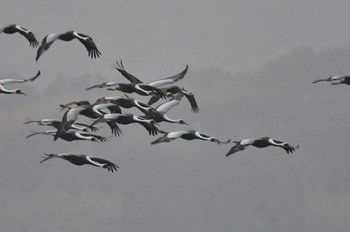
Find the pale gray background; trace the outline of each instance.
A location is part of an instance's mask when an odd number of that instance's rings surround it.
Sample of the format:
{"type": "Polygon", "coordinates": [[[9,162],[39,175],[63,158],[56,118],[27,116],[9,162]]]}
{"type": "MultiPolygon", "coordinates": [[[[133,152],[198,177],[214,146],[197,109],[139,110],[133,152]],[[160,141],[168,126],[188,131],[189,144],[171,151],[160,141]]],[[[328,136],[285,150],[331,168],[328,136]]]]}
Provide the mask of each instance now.
{"type": "MultiPolygon", "coordinates": [[[[1,95],[0,102],[1,107],[0,220],[0,231],[61,231],[186,232],[226,232],[230,231],[251,232],[350,231],[350,159],[349,154],[350,86],[332,86],[327,83],[312,84],[313,80],[337,74],[350,74],[350,1],[315,1],[297,0],[285,2],[273,0],[257,1],[102,1],[18,1],[1,1],[0,14],[1,25],[17,23],[32,30],[40,41],[48,33],[75,30],[93,37],[102,54],[101,58],[93,60],[88,57],[85,49],[77,40],[67,43],[58,41],[35,63],[35,51],[21,35],[0,34],[0,78],[33,76],[39,68],[43,73],[36,82],[19,85],[29,96],[1,95]],[[137,125],[123,126],[124,134],[105,143],[53,141],[51,137],[41,136],[24,139],[31,130],[42,130],[46,128],[23,124],[27,119],[60,118],[59,104],[75,100],[94,100],[100,97],[120,94],[100,89],[85,91],[88,86],[109,80],[127,81],[111,67],[116,59],[123,59],[127,70],[146,82],[178,73],[188,64],[189,72],[179,84],[194,92],[201,110],[199,114],[193,114],[186,99],[169,113],[172,117],[186,119],[190,126],[161,124],[163,130],[195,129],[222,139],[242,139],[247,137],[268,136],[300,145],[300,149],[289,155],[279,148],[258,149],[251,147],[226,159],[225,155],[232,145],[218,146],[214,143],[178,140],[168,144],[150,145],[153,138],[137,125]],[[103,157],[117,163],[121,168],[117,174],[89,166],[78,167],[62,160],[52,160],[39,165],[43,152],[66,152],[70,151],[103,157]]],[[[105,127],[100,133],[109,137],[110,131],[105,127]]]]}

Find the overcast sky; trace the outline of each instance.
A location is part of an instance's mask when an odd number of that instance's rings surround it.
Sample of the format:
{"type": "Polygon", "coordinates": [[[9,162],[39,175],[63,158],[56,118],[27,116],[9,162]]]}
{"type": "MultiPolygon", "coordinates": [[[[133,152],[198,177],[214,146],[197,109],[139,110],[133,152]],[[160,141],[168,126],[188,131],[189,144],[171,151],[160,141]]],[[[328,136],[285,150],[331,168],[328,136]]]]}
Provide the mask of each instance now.
{"type": "MultiPolygon", "coordinates": [[[[346,232],[350,231],[350,161],[348,145],[349,137],[349,87],[344,85],[333,86],[326,82],[313,84],[313,80],[333,75],[350,73],[350,31],[347,25],[350,19],[350,2],[346,1],[214,1],[102,1],[46,1],[34,0],[25,2],[13,0],[1,2],[0,15],[1,26],[16,23],[33,31],[40,42],[47,33],[75,30],[93,38],[103,56],[95,60],[89,58],[85,49],[78,41],[66,42],[58,41],[35,63],[36,52],[21,35],[0,34],[0,78],[18,77],[29,78],[41,69],[42,75],[34,82],[8,86],[22,89],[28,96],[1,95],[0,104],[2,108],[0,142],[2,157],[0,164],[0,231],[103,231],[146,232],[181,231],[202,232],[253,231],[270,232],[329,231],[346,232]],[[85,91],[86,87],[109,80],[127,82],[112,66],[115,61],[122,59],[127,70],[146,82],[178,73],[189,65],[188,74],[177,84],[193,92],[201,110],[195,115],[185,99],[168,114],[173,118],[183,118],[189,126],[160,124],[163,131],[195,129],[223,140],[267,136],[301,146],[292,155],[276,147],[261,149],[250,147],[229,157],[224,156],[233,144],[219,146],[211,142],[176,140],[167,144],[149,145],[158,136],[152,137],[138,125],[121,126],[124,132],[121,137],[112,137],[105,143],[53,141],[52,137],[40,135],[26,139],[25,135],[48,128],[22,124],[28,119],[61,118],[63,114],[59,109],[59,104],[85,99],[93,101],[100,97],[122,94],[101,89],[85,91]],[[75,166],[64,160],[51,160],[39,165],[43,153],[81,153],[108,159],[122,168],[116,173],[90,166],[75,166]]],[[[104,126],[99,133],[107,137],[111,136],[109,129],[104,126]]],[[[143,101],[148,98],[131,95],[143,101]]],[[[82,116],[79,120],[91,122],[82,116]]]]}

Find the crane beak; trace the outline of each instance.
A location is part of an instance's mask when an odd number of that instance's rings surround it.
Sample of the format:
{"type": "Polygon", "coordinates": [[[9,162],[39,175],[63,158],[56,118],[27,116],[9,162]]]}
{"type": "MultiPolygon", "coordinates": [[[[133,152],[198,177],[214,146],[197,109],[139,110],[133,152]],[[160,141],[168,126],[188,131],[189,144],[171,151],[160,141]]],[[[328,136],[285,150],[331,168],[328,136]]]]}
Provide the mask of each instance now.
{"type": "Polygon", "coordinates": [[[22,124],[29,124],[34,122],[38,122],[39,121],[35,121],[33,120],[29,119],[22,124]]]}
{"type": "Polygon", "coordinates": [[[87,88],[84,90],[88,90],[86,91],[93,89],[94,88],[98,88],[100,86],[98,85],[94,85],[92,86],[87,88]]]}
{"type": "Polygon", "coordinates": [[[315,80],[311,83],[316,83],[320,82],[327,81],[327,79],[317,79],[319,80],[315,80]]]}
{"type": "Polygon", "coordinates": [[[54,154],[49,154],[45,153],[45,156],[42,157],[45,158],[41,161],[39,162],[41,163],[45,162],[47,160],[55,157],[54,154]]]}

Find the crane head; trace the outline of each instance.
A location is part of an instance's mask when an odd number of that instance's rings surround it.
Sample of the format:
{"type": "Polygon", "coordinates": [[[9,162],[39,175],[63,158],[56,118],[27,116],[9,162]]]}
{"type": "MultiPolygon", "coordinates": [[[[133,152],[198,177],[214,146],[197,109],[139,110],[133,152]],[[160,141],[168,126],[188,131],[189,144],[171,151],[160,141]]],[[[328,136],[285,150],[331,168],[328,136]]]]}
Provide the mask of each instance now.
{"type": "Polygon", "coordinates": [[[18,89],[15,91],[16,94],[27,95],[19,89],[18,89]]]}

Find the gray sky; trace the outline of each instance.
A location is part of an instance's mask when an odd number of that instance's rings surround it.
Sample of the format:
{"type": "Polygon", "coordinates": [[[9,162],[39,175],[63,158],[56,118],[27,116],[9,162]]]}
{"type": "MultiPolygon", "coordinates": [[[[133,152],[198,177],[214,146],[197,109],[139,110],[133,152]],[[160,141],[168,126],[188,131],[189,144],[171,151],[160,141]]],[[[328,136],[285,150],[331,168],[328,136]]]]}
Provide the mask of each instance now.
{"type": "MultiPolygon", "coordinates": [[[[31,77],[39,69],[43,72],[36,82],[19,85],[29,96],[1,96],[0,101],[3,110],[0,115],[2,159],[0,163],[0,230],[5,231],[153,231],[217,231],[221,232],[234,231],[290,232],[305,231],[350,231],[350,203],[348,139],[350,135],[348,130],[350,109],[348,105],[349,90],[347,86],[332,86],[327,83],[312,84],[313,80],[333,75],[350,73],[350,31],[348,27],[350,4],[346,1],[241,1],[109,1],[102,4],[90,1],[32,1],[24,3],[20,1],[3,1],[0,10],[0,18],[3,25],[17,23],[33,31],[40,41],[47,33],[74,30],[92,36],[103,56],[95,61],[89,58],[84,47],[76,41],[68,43],[58,41],[35,63],[36,49],[30,48],[28,42],[19,35],[0,34],[0,77],[31,77]],[[177,140],[167,144],[149,145],[154,139],[136,125],[122,126],[124,134],[105,143],[53,141],[50,137],[40,136],[24,139],[33,130],[46,129],[31,125],[22,125],[27,119],[60,118],[59,104],[86,99],[92,101],[100,97],[120,94],[100,89],[85,91],[86,87],[108,80],[127,81],[111,67],[116,59],[123,59],[126,69],[146,82],[178,73],[188,64],[189,72],[179,84],[194,93],[201,109],[198,114],[191,113],[187,100],[168,113],[175,118],[183,118],[190,126],[160,124],[163,130],[195,129],[218,138],[239,140],[247,137],[268,136],[300,146],[299,150],[289,155],[279,148],[258,149],[251,147],[226,159],[225,155],[231,146],[198,141],[177,140]],[[117,174],[89,166],[78,167],[62,160],[52,160],[40,165],[41,155],[46,153],[74,152],[107,158],[122,167],[117,174]]],[[[110,137],[110,131],[105,126],[99,133],[110,137]]],[[[132,95],[144,101],[148,99],[132,95]]]]}

